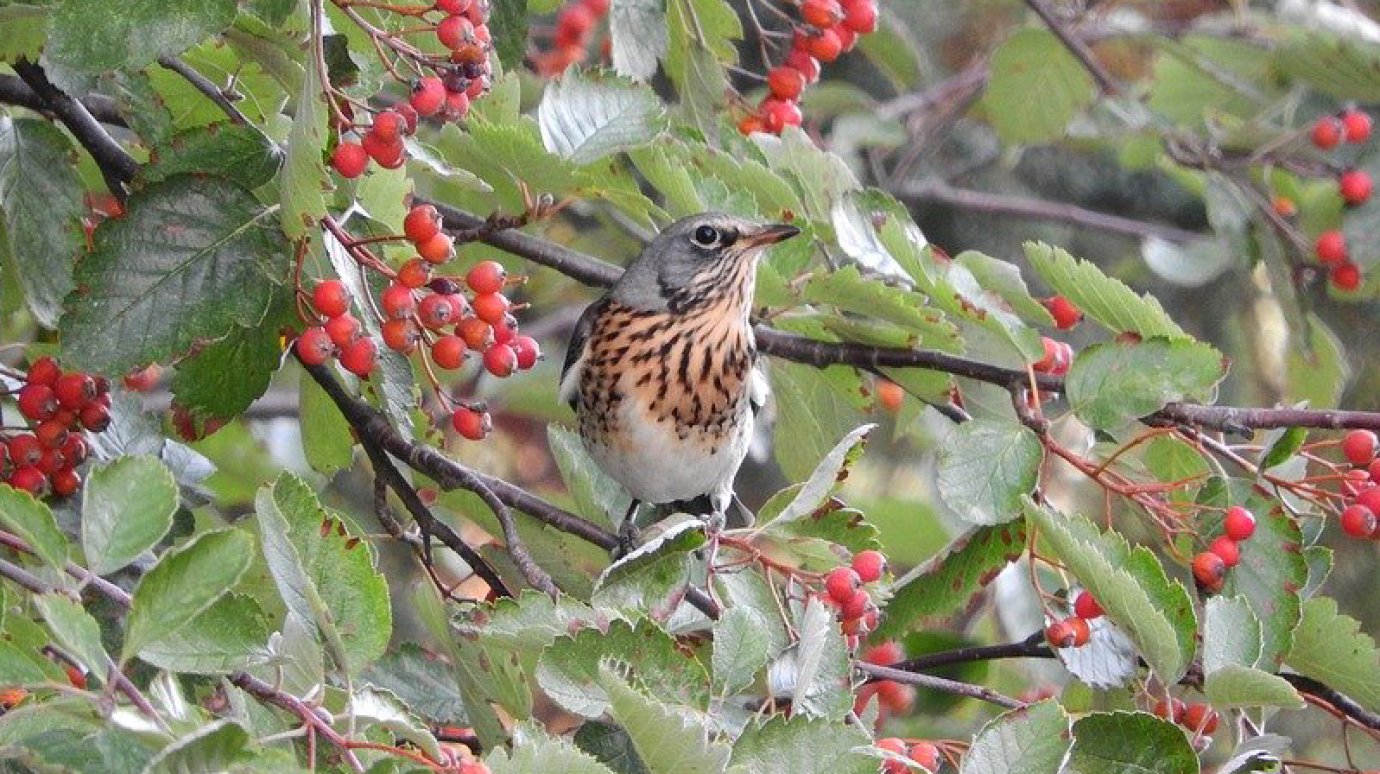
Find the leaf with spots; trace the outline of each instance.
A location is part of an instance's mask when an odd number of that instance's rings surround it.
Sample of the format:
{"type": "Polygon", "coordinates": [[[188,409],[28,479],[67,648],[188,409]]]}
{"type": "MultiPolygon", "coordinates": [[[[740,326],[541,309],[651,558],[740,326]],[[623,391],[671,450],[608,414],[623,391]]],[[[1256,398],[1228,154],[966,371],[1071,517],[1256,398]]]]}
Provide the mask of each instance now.
{"type": "Polygon", "coordinates": [[[538,684],[560,707],[585,717],[597,718],[609,709],[609,697],[599,679],[599,664],[610,659],[635,665],[639,679],[653,694],[670,701],[697,707],[707,707],[709,684],[708,670],[698,659],[683,652],[671,636],[650,621],[639,621],[634,625],[622,620],[609,624],[606,631],[586,629],[572,636],[559,638],[541,655],[534,673],[538,684]]]}
{"type": "Polygon", "coordinates": [[[1075,258],[1063,249],[1036,242],[1027,242],[1024,246],[1026,256],[1035,270],[1054,291],[1064,296],[1093,320],[1115,334],[1131,332],[1146,338],[1160,336],[1172,339],[1191,339],[1167,314],[1157,300],[1147,295],[1139,295],[1119,280],[1108,276],[1092,263],[1075,258]]]}

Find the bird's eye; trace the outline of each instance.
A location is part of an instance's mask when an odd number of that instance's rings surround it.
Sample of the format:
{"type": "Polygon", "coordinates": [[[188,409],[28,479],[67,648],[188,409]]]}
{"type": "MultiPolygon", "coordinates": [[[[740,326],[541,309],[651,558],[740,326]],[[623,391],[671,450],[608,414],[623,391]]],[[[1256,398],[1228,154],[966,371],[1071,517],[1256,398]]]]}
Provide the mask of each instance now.
{"type": "Polygon", "coordinates": [[[721,237],[720,232],[716,228],[706,225],[702,225],[696,229],[692,237],[694,242],[701,247],[711,247],[718,243],[721,237]]]}

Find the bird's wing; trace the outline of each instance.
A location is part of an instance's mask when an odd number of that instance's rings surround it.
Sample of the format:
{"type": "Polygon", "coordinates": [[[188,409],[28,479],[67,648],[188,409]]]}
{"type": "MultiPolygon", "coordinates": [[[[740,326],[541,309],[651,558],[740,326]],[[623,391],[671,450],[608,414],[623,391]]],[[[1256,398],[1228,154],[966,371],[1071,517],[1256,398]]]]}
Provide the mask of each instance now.
{"type": "Polygon", "coordinates": [[[749,385],[749,402],[754,415],[759,414],[770,398],[770,385],[761,362],[760,361],[751,369],[749,385]]]}
{"type": "Polygon", "coordinates": [[[606,302],[606,298],[602,298],[589,305],[579,319],[571,338],[564,363],[559,385],[559,399],[575,409],[578,403],[581,372],[585,361],[587,341],[599,310],[606,302]]]}

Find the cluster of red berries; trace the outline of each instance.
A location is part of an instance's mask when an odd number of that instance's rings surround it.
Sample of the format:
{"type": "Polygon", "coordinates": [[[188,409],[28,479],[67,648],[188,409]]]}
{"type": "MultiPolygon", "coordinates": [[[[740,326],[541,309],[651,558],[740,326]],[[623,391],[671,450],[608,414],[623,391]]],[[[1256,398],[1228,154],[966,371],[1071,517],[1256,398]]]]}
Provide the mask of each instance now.
{"type": "Polygon", "coordinates": [[[883,576],[887,564],[884,555],[875,550],[864,550],[854,555],[850,566],[834,568],[825,578],[825,590],[828,600],[837,607],[843,633],[848,637],[850,649],[857,649],[861,637],[876,629],[879,622],[879,611],[870,594],[863,586],[877,582],[883,576]]]}
{"type": "Polygon", "coordinates": [[[1104,615],[1104,611],[1094,596],[1086,591],[1082,591],[1074,600],[1073,607],[1074,615],[1053,622],[1046,627],[1045,636],[1048,643],[1054,648],[1077,648],[1087,644],[1091,636],[1091,628],[1089,622],[1104,615]]]}
{"type": "MultiPolygon", "coordinates": [[[[1322,116],[1315,123],[1310,133],[1313,144],[1321,150],[1329,150],[1344,142],[1358,144],[1368,141],[1372,132],[1372,118],[1367,114],[1354,108],[1348,108],[1339,114],[1322,116]]],[[[1329,230],[1318,235],[1314,245],[1315,254],[1319,262],[1328,268],[1330,283],[1339,290],[1353,291],[1360,287],[1363,277],[1359,266],[1352,262],[1344,235],[1338,230],[1329,230]]],[[[1366,203],[1371,197],[1374,182],[1364,170],[1348,169],[1338,176],[1338,192],[1347,206],[1356,207],[1366,203]]],[[[1295,209],[1290,201],[1281,212],[1282,203],[1277,199],[1274,208],[1283,214],[1295,209]]]]}
{"type": "MultiPolygon", "coordinates": [[[[889,717],[905,715],[913,708],[916,694],[913,686],[892,680],[877,680],[865,684],[859,688],[855,696],[854,713],[861,717],[872,698],[876,697],[878,704],[878,724],[889,717]]],[[[894,641],[887,641],[867,648],[861,655],[861,660],[866,663],[882,666],[891,666],[904,660],[905,655],[900,645],[894,641]]]]}
{"type": "MultiPolygon", "coordinates": [[[[434,74],[421,76],[412,83],[410,97],[377,114],[366,128],[353,123],[340,127],[342,136],[332,155],[332,165],[341,176],[350,179],[362,175],[371,159],[382,167],[392,169],[400,167],[406,160],[405,137],[414,133],[420,116],[435,116],[448,121],[459,121],[468,114],[472,102],[490,89],[492,72],[489,56],[492,44],[488,26],[489,0],[437,0],[432,7],[408,9],[409,15],[421,16],[433,10],[444,15],[433,27],[437,40],[450,51],[445,57],[422,57],[419,64],[431,69],[434,74]],[[346,132],[358,134],[359,140],[344,137],[346,132]]],[[[347,101],[338,104],[345,119],[352,120],[353,109],[347,101]]]]}
{"type": "Polygon", "coordinates": [[[937,772],[942,764],[940,749],[930,741],[917,741],[909,744],[900,738],[890,737],[878,740],[875,744],[877,748],[909,759],[909,762],[889,758],[884,761],[882,767],[883,774],[910,774],[915,766],[927,772],[937,772]]]}
{"type": "Polygon", "coordinates": [[[1186,703],[1177,698],[1157,700],[1152,712],[1157,716],[1175,723],[1195,734],[1207,736],[1215,732],[1219,724],[1219,714],[1208,705],[1200,703],[1186,703]]]}
{"type": "Polygon", "coordinates": [[[1222,526],[1223,532],[1210,543],[1208,549],[1195,555],[1192,561],[1192,572],[1199,587],[1205,591],[1215,593],[1221,590],[1225,582],[1227,570],[1239,564],[1241,556],[1239,543],[1252,538],[1256,528],[1256,517],[1251,511],[1241,505],[1233,505],[1226,509],[1222,526]]]}
{"type": "Polygon", "coordinates": [[[1347,461],[1355,467],[1346,473],[1343,480],[1343,492],[1353,498],[1340,513],[1339,523],[1344,533],[1358,539],[1369,539],[1380,538],[1380,528],[1377,524],[1377,519],[1380,514],[1380,461],[1377,457],[1378,442],[1376,434],[1368,430],[1352,430],[1344,435],[1340,443],[1341,450],[1347,461]]]}
{"type": "Polygon", "coordinates": [[[843,53],[853,48],[859,35],[874,32],[878,22],[877,0],[802,0],[797,9],[805,24],[795,29],[791,49],[781,64],[771,69],[767,75],[768,93],[754,111],[739,121],[738,129],[746,136],[758,131],[779,134],[787,126],[799,126],[804,120],[798,103],[805,87],[819,80],[821,63],[832,63],[843,53]]]}
{"type": "Polygon", "coordinates": [[[20,414],[27,420],[31,431],[0,436],[0,474],[9,486],[41,496],[49,492],[60,497],[70,496],[79,490],[82,481],[76,470],[88,457],[89,449],[80,431],[102,432],[109,426],[111,399],[108,380],[80,372],[63,372],[53,358],[41,357],[31,364],[23,386],[17,391],[16,400],[20,414]]]}
{"type": "Polygon", "coordinates": [[[595,27],[609,12],[610,0],[574,0],[565,5],[557,15],[553,41],[553,49],[535,54],[530,57],[533,68],[543,77],[555,77],[571,66],[584,60],[595,27]]]}

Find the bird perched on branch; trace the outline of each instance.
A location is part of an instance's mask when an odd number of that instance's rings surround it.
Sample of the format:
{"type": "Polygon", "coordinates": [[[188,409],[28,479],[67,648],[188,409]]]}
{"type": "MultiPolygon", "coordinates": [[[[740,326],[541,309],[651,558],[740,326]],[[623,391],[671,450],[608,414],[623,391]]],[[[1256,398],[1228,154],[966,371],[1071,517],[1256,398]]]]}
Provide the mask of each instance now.
{"type": "Polygon", "coordinates": [[[715,528],[721,527],[734,499],[732,485],[751,442],[755,414],[767,397],[766,379],[755,367],[757,354],[749,317],[754,292],[756,262],[766,248],[800,233],[793,225],[762,225],[725,214],[709,213],[683,218],[659,233],[610,290],[585,311],[576,327],[561,376],[560,397],[577,411],[579,436],[597,465],[634,497],[623,526],[625,540],[631,533],[640,503],[705,514],[715,528]]]}

